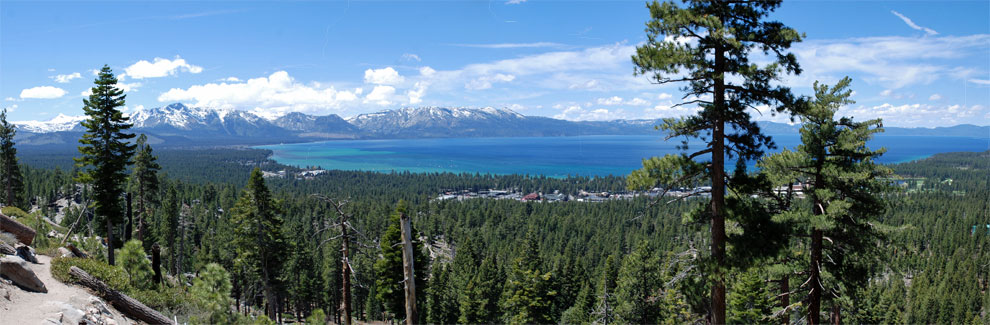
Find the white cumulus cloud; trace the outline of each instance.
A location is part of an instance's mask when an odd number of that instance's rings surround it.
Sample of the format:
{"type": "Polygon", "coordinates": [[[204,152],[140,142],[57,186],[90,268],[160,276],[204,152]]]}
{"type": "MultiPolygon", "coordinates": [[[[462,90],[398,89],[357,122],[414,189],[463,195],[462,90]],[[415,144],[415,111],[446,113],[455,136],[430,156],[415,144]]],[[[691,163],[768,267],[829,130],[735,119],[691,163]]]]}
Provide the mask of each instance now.
{"type": "Polygon", "coordinates": [[[379,69],[367,69],[364,74],[364,79],[365,83],[380,85],[395,85],[403,82],[404,78],[396,70],[390,67],[379,69]]]}
{"type": "Polygon", "coordinates": [[[422,102],[422,98],[425,94],[427,86],[426,82],[416,82],[413,89],[409,89],[406,93],[408,100],[410,104],[418,104],[422,102]]]}
{"type": "Polygon", "coordinates": [[[34,88],[23,89],[20,94],[20,98],[25,99],[31,98],[32,99],[50,99],[59,98],[63,96],[68,92],[60,88],[49,86],[39,86],[34,88]]]}
{"type": "Polygon", "coordinates": [[[369,103],[384,106],[390,105],[392,103],[391,99],[395,93],[395,88],[391,86],[380,85],[374,87],[372,91],[365,96],[364,103],[369,103]]]}
{"type": "Polygon", "coordinates": [[[241,83],[210,83],[202,85],[195,85],[186,89],[174,88],[160,95],[157,101],[164,102],[195,101],[195,106],[229,108],[264,111],[274,115],[295,111],[311,113],[326,113],[328,109],[340,108],[342,104],[356,100],[363,90],[359,88],[351,90],[338,90],[331,86],[325,86],[312,84],[308,85],[296,81],[285,71],[278,71],[266,77],[253,78],[241,83]]]}
{"type": "Polygon", "coordinates": [[[424,66],[419,69],[420,74],[424,77],[429,77],[433,76],[436,72],[437,71],[428,66],[424,66]]]}
{"type": "Polygon", "coordinates": [[[174,60],[155,57],[152,62],[145,60],[141,60],[125,68],[125,72],[126,76],[134,79],[155,78],[175,75],[180,71],[184,71],[195,74],[202,72],[202,67],[190,64],[177,55],[174,60]]]}

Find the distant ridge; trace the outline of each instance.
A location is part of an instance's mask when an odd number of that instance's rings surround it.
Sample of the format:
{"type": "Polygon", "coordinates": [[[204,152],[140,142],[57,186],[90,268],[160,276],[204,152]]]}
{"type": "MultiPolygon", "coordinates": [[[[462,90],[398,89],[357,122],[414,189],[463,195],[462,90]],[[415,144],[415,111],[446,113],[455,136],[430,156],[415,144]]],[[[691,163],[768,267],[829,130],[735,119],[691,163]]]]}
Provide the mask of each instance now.
{"type": "MultiPolygon", "coordinates": [[[[346,120],[335,114],[318,116],[295,112],[276,117],[265,117],[243,110],[189,107],[179,102],[161,107],[137,110],[131,116],[134,132],[149,134],[151,144],[170,146],[248,145],[314,141],[332,139],[437,138],[462,137],[527,137],[601,135],[641,135],[658,134],[654,127],[660,120],[570,121],[537,116],[526,116],[505,108],[424,107],[395,109],[357,115],[346,120]]],[[[60,115],[48,121],[12,122],[19,128],[18,143],[22,145],[74,145],[83,129],[79,123],[86,118],[60,115]]],[[[885,127],[885,135],[990,137],[990,126],[960,125],[949,127],[925,128],[909,128],[885,127]]],[[[801,126],[762,121],[758,124],[766,134],[796,134],[801,126]]]]}

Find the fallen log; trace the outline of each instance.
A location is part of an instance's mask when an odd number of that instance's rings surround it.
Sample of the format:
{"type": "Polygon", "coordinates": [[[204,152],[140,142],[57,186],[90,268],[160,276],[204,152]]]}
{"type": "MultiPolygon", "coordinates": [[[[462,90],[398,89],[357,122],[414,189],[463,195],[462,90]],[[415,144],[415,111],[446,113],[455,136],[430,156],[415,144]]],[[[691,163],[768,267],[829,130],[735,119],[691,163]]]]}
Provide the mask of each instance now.
{"type": "Polygon", "coordinates": [[[11,233],[22,243],[26,245],[31,245],[36,234],[35,230],[17,221],[10,217],[0,213],[0,231],[11,233]]]}
{"type": "Polygon", "coordinates": [[[71,243],[64,246],[67,248],[77,257],[83,258],[87,258],[88,254],[85,252],[79,249],[72,244],[71,243]]]}
{"type": "Polygon", "coordinates": [[[138,320],[151,324],[169,324],[173,321],[159,312],[128,296],[120,292],[109,287],[100,280],[93,277],[78,267],[72,266],[69,274],[80,280],[79,283],[97,292],[99,296],[108,302],[125,315],[138,320]]]}

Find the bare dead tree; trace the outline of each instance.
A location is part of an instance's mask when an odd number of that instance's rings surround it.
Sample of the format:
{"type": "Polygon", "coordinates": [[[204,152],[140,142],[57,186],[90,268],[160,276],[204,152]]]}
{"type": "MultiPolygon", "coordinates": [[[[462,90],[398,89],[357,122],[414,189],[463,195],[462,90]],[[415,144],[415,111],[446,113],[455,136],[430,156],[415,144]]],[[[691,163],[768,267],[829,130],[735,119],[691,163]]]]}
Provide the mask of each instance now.
{"type": "Polygon", "coordinates": [[[344,207],[349,201],[332,198],[327,196],[314,194],[313,197],[330,204],[333,209],[332,214],[336,214],[336,217],[331,217],[325,218],[321,224],[317,225],[317,230],[316,235],[319,236],[325,231],[339,231],[339,234],[326,239],[320,242],[320,246],[337,239],[341,239],[341,265],[342,269],[341,284],[342,303],[340,307],[344,319],[341,323],[345,325],[351,325],[351,310],[352,306],[351,301],[351,278],[354,272],[350,262],[351,244],[355,244],[360,247],[370,247],[359,242],[357,238],[364,238],[363,234],[350,223],[354,216],[344,211],[344,207]]]}

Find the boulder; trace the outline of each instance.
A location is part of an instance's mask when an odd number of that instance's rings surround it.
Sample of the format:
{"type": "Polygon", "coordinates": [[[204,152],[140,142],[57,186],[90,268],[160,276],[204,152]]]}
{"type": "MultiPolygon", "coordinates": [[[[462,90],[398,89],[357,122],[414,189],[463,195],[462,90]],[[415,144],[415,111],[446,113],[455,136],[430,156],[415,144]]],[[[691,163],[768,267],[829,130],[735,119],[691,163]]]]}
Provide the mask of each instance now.
{"type": "Polygon", "coordinates": [[[36,276],[34,272],[29,269],[26,261],[16,256],[4,256],[0,258],[0,275],[1,275],[11,280],[19,286],[27,290],[36,292],[47,293],[47,289],[42,281],[36,276]]]}
{"type": "Polygon", "coordinates": [[[16,255],[26,261],[36,264],[39,264],[34,252],[34,249],[29,246],[23,245],[19,245],[15,248],[16,252],[16,255]]]}
{"type": "Polygon", "coordinates": [[[70,250],[64,247],[59,247],[58,250],[57,250],[60,257],[76,257],[70,250]]]}

